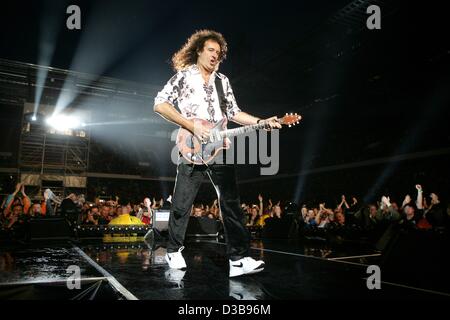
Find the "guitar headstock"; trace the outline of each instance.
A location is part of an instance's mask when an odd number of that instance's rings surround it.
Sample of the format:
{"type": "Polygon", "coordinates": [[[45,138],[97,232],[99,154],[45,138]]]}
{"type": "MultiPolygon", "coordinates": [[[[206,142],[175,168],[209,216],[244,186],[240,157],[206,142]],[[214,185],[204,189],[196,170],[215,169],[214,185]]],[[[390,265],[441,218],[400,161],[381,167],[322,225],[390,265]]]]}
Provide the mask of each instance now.
{"type": "Polygon", "coordinates": [[[286,113],[283,117],[279,119],[279,122],[284,125],[288,125],[289,127],[294,126],[297,124],[298,124],[302,117],[296,113],[289,113],[291,114],[286,113]]]}

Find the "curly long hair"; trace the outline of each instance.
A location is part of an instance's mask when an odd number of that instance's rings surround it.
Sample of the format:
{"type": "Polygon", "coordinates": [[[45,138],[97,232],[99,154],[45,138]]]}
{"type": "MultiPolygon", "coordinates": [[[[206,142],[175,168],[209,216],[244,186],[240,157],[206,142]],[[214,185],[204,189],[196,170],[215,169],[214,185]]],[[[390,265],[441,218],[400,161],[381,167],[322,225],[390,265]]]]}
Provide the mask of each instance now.
{"type": "Polygon", "coordinates": [[[208,40],[213,40],[217,42],[220,46],[221,50],[219,58],[219,63],[226,59],[227,50],[227,44],[222,34],[215,31],[209,30],[199,30],[189,37],[187,41],[180,50],[173,55],[172,60],[172,64],[175,71],[178,71],[196,63],[198,56],[197,52],[202,51],[205,43],[208,40]]]}

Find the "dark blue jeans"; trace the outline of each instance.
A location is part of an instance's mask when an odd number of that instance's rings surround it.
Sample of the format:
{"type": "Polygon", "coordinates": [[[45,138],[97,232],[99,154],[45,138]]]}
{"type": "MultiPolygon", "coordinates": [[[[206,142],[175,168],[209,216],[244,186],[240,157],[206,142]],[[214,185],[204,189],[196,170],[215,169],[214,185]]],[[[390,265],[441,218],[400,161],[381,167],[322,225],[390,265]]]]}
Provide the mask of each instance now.
{"type": "Polygon", "coordinates": [[[207,167],[203,165],[192,165],[181,161],[178,165],[176,178],[169,221],[169,239],[167,249],[168,252],[175,252],[183,245],[192,205],[203,179],[207,177],[213,184],[217,193],[221,213],[224,226],[225,238],[227,245],[227,253],[230,259],[234,261],[242,258],[248,255],[250,236],[248,231],[244,223],[244,216],[241,210],[234,165],[223,165],[213,164],[207,167]]]}

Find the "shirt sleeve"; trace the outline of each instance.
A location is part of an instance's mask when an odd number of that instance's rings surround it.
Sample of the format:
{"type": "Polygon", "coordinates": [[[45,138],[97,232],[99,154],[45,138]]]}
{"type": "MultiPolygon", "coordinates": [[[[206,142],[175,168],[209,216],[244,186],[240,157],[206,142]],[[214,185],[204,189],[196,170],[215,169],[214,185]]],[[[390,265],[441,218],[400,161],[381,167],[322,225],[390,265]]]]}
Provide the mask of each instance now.
{"type": "Polygon", "coordinates": [[[176,74],[169,80],[161,91],[159,91],[155,99],[154,104],[157,105],[163,103],[168,103],[178,108],[178,99],[181,95],[181,91],[184,86],[184,76],[181,71],[176,74]]]}
{"type": "Polygon", "coordinates": [[[224,92],[226,103],[227,109],[226,107],[227,116],[228,120],[231,120],[234,116],[240,112],[241,112],[241,110],[238,106],[232,89],[229,81],[227,77],[225,77],[223,81],[224,87],[225,92],[224,92]]]}

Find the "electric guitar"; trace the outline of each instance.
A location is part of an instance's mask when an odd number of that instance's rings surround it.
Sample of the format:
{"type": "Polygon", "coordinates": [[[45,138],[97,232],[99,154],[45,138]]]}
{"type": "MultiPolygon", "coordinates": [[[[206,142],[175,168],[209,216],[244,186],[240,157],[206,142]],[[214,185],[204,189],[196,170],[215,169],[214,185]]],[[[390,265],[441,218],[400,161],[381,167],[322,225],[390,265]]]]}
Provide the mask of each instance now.
{"type": "MultiPolygon", "coordinates": [[[[207,164],[213,160],[220,150],[230,148],[231,142],[229,138],[250,132],[260,129],[266,128],[267,123],[261,120],[258,124],[242,126],[234,129],[226,129],[227,120],[225,118],[215,124],[205,120],[194,118],[194,124],[200,124],[209,128],[210,132],[209,138],[205,141],[201,141],[187,129],[180,128],[177,136],[176,143],[179,151],[183,157],[185,159],[189,162],[198,165],[207,164]]],[[[289,126],[290,127],[298,124],[302,116],[290,113],[276,120],[281,124],[289,126]]]]}

